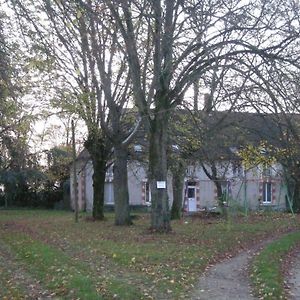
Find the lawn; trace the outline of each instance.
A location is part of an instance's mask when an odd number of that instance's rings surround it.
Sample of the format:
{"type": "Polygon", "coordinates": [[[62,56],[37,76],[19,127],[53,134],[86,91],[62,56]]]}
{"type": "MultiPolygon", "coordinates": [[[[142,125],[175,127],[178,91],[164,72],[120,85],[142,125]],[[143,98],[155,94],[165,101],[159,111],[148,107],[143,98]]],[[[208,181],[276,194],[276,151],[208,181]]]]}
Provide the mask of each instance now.
{"type": "MultiPolygon", "coordinates": [[[[250,270],[251,274],[250,275],[254,288],[254,292],[259,299],[267,300],[278,299],[286,299],[287,293],[285,287],[285,283],[283,271],[284,264],[282,263],[288,258],[288,255],[294,247],[299,246],[300,240],[300,231],[290,233],[274,241],[265,247],[256,257],[252,263],[250,270]]],[[[291,268],[289,264],[287,268],[291,268]]]]}
{"type": "Polygon", "coordinates": [[[113,215],[108,215],[105,222],[88,222],[86,213],[80,216],[79,223],[75,224],[72,213],[54,211],[0,210],[0,299],[20,299],[34,297],[51,297],[57,299],[189,299],[193,289],[197,288],[197,279],[208,266],[225,257],[230,256],[262,240],[299,227],[299,220],[288,214],[252,214],[246,218],[240,217],[228,221],[212,218],[187,218],[183,221],[172,222],[173,233],[167,235],[149,233],[147,229],[149,225],[149,215],[139,214],[134,226],[124,228],[113,226],[113,215]]]}

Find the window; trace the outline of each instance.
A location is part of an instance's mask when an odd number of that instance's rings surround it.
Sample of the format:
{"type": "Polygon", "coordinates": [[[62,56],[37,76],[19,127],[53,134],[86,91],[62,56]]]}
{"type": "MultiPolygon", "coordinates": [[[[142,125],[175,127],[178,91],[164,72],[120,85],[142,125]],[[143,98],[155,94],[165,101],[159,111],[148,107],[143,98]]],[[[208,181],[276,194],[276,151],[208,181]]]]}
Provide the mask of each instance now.
{"type": "Polygon", "coordinates": [[[180,149],[179,145],[175,144],[172,145],[172,150],[175,152],[180,150],[180,149]]]}
{"type": "Polygon", "coordinates": [[[113,181],[114,173],[114,166],[112,165],[107,169],[106,173],[106,177],[105,180],[109,182],[113,181]]]}
{"type": "Polygon", "coordinates": [[[272,183],[270,182],[264,182],[263,185],[263,203],[267,204],[272,202],[272,183]]]}
{"type": "Polygon", "coordinates": [[[262,173],[263,176],[266,177],[270,177],[272,174],[272,169],[269,167],[264,167],[262,173]]]}
{"type": "Polygon", "coordinates": [[[195,198],[195,187],[193,187],[189,186],[188,189],[188,198],[195,198]]]}
{"type": "Polygon", "coordinates": [[[195,166],[188,166],[186,170],[186,175],[192,177],[195,175],[195,166]]]}
{"type": "Polygon", "coordinates": [[[142,152],[143,151],[142,146],[142,145],[137,144],[135,145],[134,146],[134,151],[137,152],[142,152]]]}
{"type": "Polygon", "coordinates": [[[187,195],[187,197],[190,198],[195,198],[196,194],[196,182],[194,181],[188,181],[187,190],[186,189],[187,195]]]}
{"type": "Polygon", "coordinates": [[[236,162],[232,164],[232,170],[233,176],[237,177],[241,177],[244,176],[243,172],[243,168],[240,162],[236,162]]]}

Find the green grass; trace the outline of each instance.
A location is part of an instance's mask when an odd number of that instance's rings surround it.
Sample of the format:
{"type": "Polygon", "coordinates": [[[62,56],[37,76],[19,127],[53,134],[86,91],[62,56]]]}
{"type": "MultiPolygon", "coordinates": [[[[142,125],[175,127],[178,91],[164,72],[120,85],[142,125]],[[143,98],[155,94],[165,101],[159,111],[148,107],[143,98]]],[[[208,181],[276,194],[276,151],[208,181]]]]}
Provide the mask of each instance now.
{"type": "Polygon", "coordinates": [[[69,257],[57,249],[53,248],[38,241],[33,240],[27,236],[21,233],[16,233],[12,235],[6,235],[3,240],[13,249],[16,254],[17,259],[25,263],[30,273],[43,282],[47,288],[51,290],[57,296],[62,296],[67,299],[67,298],[78,297],[82,299],[99,299],[95,287],[90,279],[87,275],[84,266],[71,260],[69,257]]]}
{"type": "Polygon", "coordinates": [[[7,266],[6,264],[2,262],[2,257],[0,257],[1,262],[0,263],[0,287],[2,295],[6,295],[2,298],[6,297],[6,299],[20,299],[24,293],[25,292],[23,288],[17,283],[15,284],[11,275],[11,271],[7,270],[7,266]]]}
{"type": "MultiPolygon", "coordinates": [[[[113,298],[113,295],[108,291],[104,292],[102,296],[98,293],[105,279],[100,275],[94,278],[87,265],[78,260],[74,260],[62,251],[58,249],[33,239],[22,233],[4,234],[3,241],[13,249],[16,254],[16,258],[25,264],[29,273],[40,280],[48,290],[51,290],[53,295],[67,299],[95,299],[113,298]]],[[[113,286],[113,294],[122,294],[122,299],[131,299],[132,296],[141,297],[137,290],[132,286],[128,293],[128,286],[117,280],[111,280],[105,284],[113,286]]]]}
{"type": "MultiPolygon", "coordinates": [[[[31,277],[39,280],[41,286],[62,299],[159,299],[189,299],[197,279],[208,265],[268,236],[298,227],[298,221],[287,214],[254,214],[246,218],[235,218],[229,223],[222,220],[185,219],[187,222],[176,221],[172,223],[173,233],[168,235],[160,234],[152,234],[148,232],[149,216],[141,213],[134,226],[126,227],[117,227],[113,225],[113,215],[108,213],[106,222],[87,222],[83,213],[78,224],[74,223],[73,214],[65,212],[45,211],[40,210],[28,211],[4,211],[0,212],[0,242],[11,249],[11,253],[15,256],[14,261],[31,277]]],[[[6,282],[4,275],[0,272],[0,282],[6,282]]],[[[9,294],[0,291],[0,299],[9,294]]],[[[18,292],[24,296],[28,291],[18,292]]],[[[12,285],[17,286],[16,282],[12,285]]]]}
{"type": "Polygon", "coordinates": [[[296,232],[294,233],[288,234],[265,247],[255,259],[251,267],[251,277],[254,288],[255,294],[261,299],[285,299],[284,278],[282,274],[281,265],[282,261],[287,253],[300,242],[300,232],[296,232]]]}

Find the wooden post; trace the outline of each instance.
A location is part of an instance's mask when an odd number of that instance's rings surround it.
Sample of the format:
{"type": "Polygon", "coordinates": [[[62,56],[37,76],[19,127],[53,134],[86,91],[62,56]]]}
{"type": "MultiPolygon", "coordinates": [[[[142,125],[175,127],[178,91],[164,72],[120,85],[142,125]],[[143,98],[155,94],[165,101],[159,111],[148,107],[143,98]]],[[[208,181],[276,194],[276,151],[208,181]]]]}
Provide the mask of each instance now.
{"type": "Polygon", "coordinates": [[[78,221],[78,196],[77,185],[76,166],[76,152],[75,135],[75,131],[74,120],[71,121],[72,131],[72,142],[73,166],[73,178],[74,178],[73,182],[74,200],[75,219],[76,224],[78,221]]]}

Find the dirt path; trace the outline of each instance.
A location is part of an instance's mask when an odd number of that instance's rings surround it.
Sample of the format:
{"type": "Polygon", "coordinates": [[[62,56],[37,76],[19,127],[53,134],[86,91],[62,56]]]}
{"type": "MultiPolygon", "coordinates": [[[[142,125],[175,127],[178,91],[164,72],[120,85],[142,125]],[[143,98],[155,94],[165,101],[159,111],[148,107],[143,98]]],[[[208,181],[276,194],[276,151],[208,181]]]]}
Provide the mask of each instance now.
{"type": "MultiPolygon", "coordinates": [[[[256,246],[235,256],[217,264],[208,269],[199,280],[194,293],[191,299],[196,300],[252,300],[257,299],[251,294],[250,283],[247,268],[253,256],[268,244],[274,240],[274,236],[273,238],[260,243],[256,246]]],[[[288,288],[289,300],[296,300],[300,299],[300,246],[290,253],[290,257],[286,261],[287,274],[286,281],[286,285],[288,288]]]]}
{"type": "Polygon", "coordinates": [[[297,248],[297,252],[294,254],[296,254],[291,264],[292,267],[289,272],[290,276],[288,276],[287,280],[287,284],[290,288],[289,291],[290,299],[293,300],[300,299],[300,248],[297,248]]]}
{"type": "Polygon", "coordinates": [[[206,272],[200,279],[197,286],[196,291],[191,299],[200,299],[206,300],[210,299],[219,300],[236,300],[234,299],[250,300],[255,299],[250,292],[249,282],[247,276],[247,272],[246,268],[249,260],[255,252],[254,250],[243,252],[232,258],[226,260],[222,262],[215,265],[206,272]]]}

